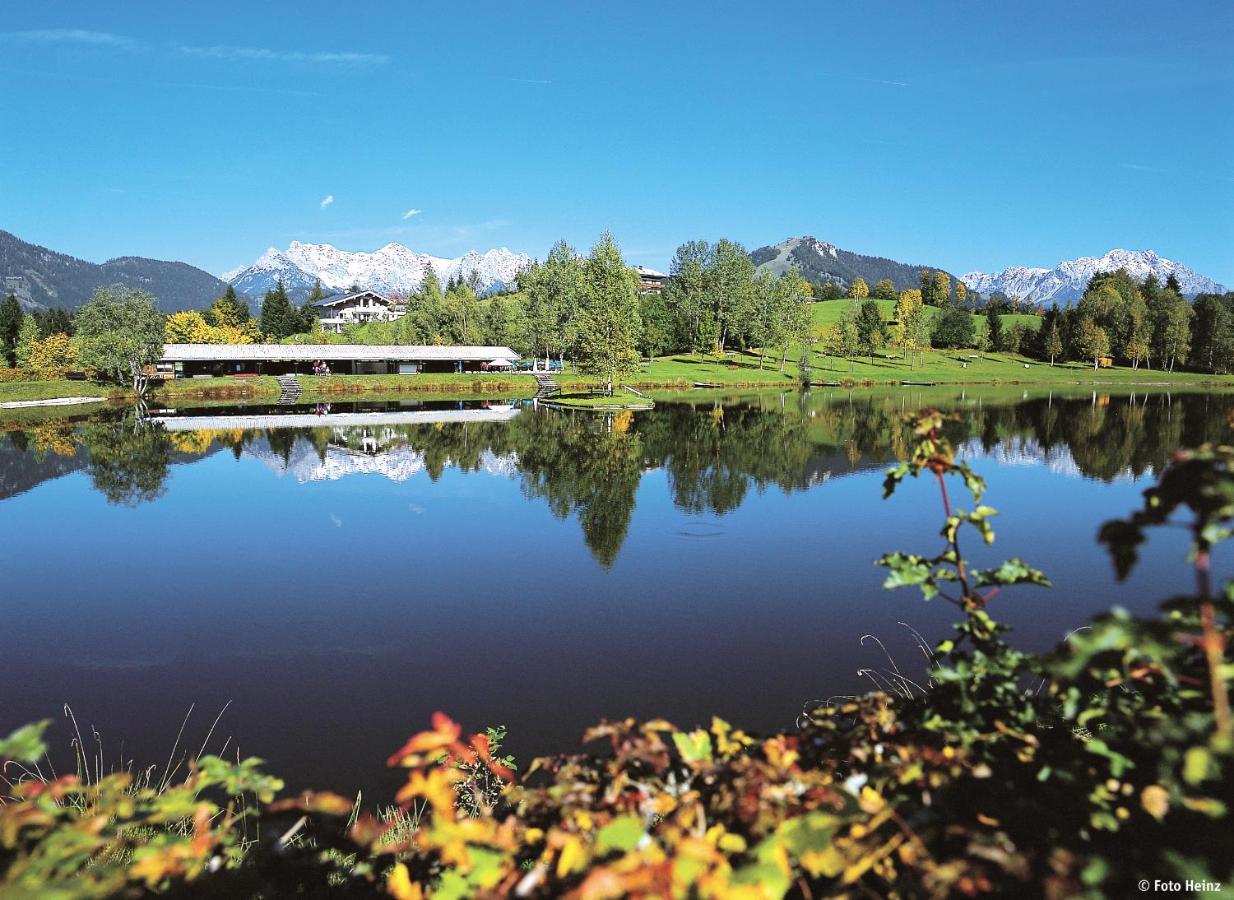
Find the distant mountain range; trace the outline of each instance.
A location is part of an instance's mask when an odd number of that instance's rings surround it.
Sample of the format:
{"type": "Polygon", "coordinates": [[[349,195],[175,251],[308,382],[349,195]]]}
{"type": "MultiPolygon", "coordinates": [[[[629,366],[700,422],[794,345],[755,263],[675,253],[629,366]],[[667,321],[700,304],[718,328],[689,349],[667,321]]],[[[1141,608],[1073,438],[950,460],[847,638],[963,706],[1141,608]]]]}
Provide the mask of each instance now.
{"type": "Polygon", "coordinates": [[[222,277],[238,291],[258,300],[281,279],[289,294],[298,300],[306,296],[318,279],[328,292],[345,291],[354,285],[389,295],[407,296],[419,289],[430,266],[443,285],[454,276],[468,278],[473,271],[477,272],[481,293],[492,293],[512,284],[518,272],[532,263],[531,257],[502,248],[481,253],[473,251],[452,260],[415,252],[398,243],[390,243],[373,252],[352,252],[340,250],[331,245],[292,241],[285,252],[271,247],[252,265],[227,272],[222,277]]]}
{"type": "MultiPolygon", "coordinates": [[[[293,299],[303,300],[318,279],[327,292],[345,291],[354,285],[401,297],[417,291],[430,267],[444,285],[450,278],[477,273],[482,294],[512,286],[519,271],[532,264],[531,257],[502,248],[449,259],[416,252],[394,242],[372,252],[346,252],[329,245],[293,241],[284,252],[271,247],[254,264],[225,273],[222,280],[187,263],[128,256],[97,264],[32,244],[0,229],[0,295],[15,293],[27,311],[58,306],[72,310],[86,302],[97,287],[118,283],[149,291],[166,311],[207,308],[230,284],[257,303],[281,279],[293,299]]],[[[998,273],[968,272],[959,279],[986,298],[995,293],[1067,305],[1080,297],[1094,273],[1122,268],[1140,280],[1153,271],[1163,283],[1173,273],[1187,296],[1224,292],[1226,287],[1180,263],[1151,252],[1115,249],[1100,257],[1085,257],[1061,262],[1053,268],[1010,267],[998,273]]],[[[936,265],[904,263],[845,250],[810,236],[801,236],[757,249],[749,255],[757,267],[778,274],[794,266],[811,281],[846,286],[859,276],[872,288],[881,279],[890,279],[898,290],[917,287],[922,269],[947,271],[936,265]]]]}
{"type": "Polygon", "coordinates": [[[1192,297],[1200,293],[1223,293],[1226,287],[1182,264],[1160,256],[1152,250],[1136,251],[1113,249],[1100,258],[1088,256],[1060,262],[1053,269],[1021,267],[1010,267],[998,273],[969,272],[961,277],[968,286],[987,297],[996,292],[1021,298],[1031,297],[1034,301],[1066,305],[1080,298],[1090,280],[1095,273],[1123,269],[1141,281],[1152,271],[1163,284],[1170,274],[1176,275],[1185,296],[1192,297]]]}
{"type": "Polygon", "coordinates": [[[160,308],[169,311],[187,309],[205,309],[227,288],[225,283],[209,273],[182,262],[172,262],[132,256],[115,258],[101,264],[93,263],[26,242],[6,231],[0,230],[0,294],[15,293],[26,310],[58,307],[74,310],[88,300],[96,288],[117,283],[146,290],[160,300],[160,308]]]}
{"type": "Polygon", "coordinates": [[[890,278],[898,291],[920,286],[920,270],[947,271],[940,266],[919,264],[907,264],[880,257],[868,256],[841,249],[810,236],[788,238],[778,244],[762,247],[749,255],[757,267],[779,274],[795,266],[805,278],[818,283],[830,282],[845,287],[860,276],[872,290],[877,281],[890,278]]]}

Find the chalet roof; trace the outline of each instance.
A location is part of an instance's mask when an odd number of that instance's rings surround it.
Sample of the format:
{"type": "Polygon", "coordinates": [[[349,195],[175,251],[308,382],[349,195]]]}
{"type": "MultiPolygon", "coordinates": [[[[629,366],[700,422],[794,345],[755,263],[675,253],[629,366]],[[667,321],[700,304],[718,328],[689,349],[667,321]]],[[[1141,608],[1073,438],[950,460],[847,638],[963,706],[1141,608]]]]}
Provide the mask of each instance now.
{"type": "Polygon", "coordinates": [[[350,300],[367,295],[385,304],[389,305],[393,302],[388,298],[374,291],[368,290],[363,290],[348,293],[319,301],[313,306],[322,307],[333,306],[343,304],[350,300]]]}
{"type": "Polygon", "coordinates": [[[362,361],[443,361],[486,362],[496,359],[518,360],[520,355],[508,347],[498,346],[313,344],[286,345],[274,344],[165,344],[162,358],[162,362],[267,361],[357,360],[362,361]]]}
{"type": "Polygon", "coordinates": [[[634,268],[639,276],[656,279],[666,279],[670,276],[666,274],[650,268],[642,266],[635,266],[634,268]]]}

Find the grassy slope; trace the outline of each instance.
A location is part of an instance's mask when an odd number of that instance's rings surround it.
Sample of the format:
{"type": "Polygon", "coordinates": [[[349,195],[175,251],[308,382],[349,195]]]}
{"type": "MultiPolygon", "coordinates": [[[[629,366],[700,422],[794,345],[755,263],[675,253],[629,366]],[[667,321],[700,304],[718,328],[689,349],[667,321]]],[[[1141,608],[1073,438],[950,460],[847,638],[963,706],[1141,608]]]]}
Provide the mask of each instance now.
{"type": "MultiPolygon", "coordinates": [[[[919,364],[912,367],[889,347],[875,356],[872,364],[867,357],[850,361],[825,356],[816,352],[812,354],[812,379],[818,381],[854,381],[860,383],[897,383],[902,380],[954,383],[1131,384],[1234,384],[1234,378],[1204,374],[1176,372],[1172,375],[1154,370],[1122,368],[1093,370],[1091,366],[1078,363],[1059,363],[1053,366],[1016,354],[987,354],[986,359],[969,359],[971,351],[929,351],[921,354],[919,364]]],[[[676,383],[711,382],[732,386],[763,384],[770,385],[796,383],[798,379],[795,355],[791,353],[784,374],[779,373],[778,358],[768,358],[765,370],[759,371],[757,354],[735,354],[726,361],[680,356],[657,359],[637,376],[630,377],[624,382],[638,386],[671,386],[676,383]]],[[[583,379],[566,376],[559,379],[563,384],[584,383],[583,379]]]]}
{"type": "Polygon", "coordinates": [[[0,382],[0,402],[41,400],[71,397],[121,397],[125,395],[125,390],[116,386],[86,381],[53,380],[53,381],[0,382]]]}
{"type": "Polygon", "coordinates": [[[892,360],[885,357],[895,350],[885,350],[875,356],[872,364],[867,357],[852,360],[851,369],[848,361],[815,354],[814,380],[826,381],[890,382],[904,380],[952,383],[1085,384],[1234,384],[1231,378],[1200,373],[1168,373],[1142,368],[1138,370],[1122,367],[1094,370],[1091,365],[1079,363],[1058,363],[1052,367],[1045,363],[1015,354],[987,354],[985,359],[969,359],[971,351],[930,351],[921,355],[921,363],[913,368],[897,354],[892,360]]]}
{"type": "MultiPolygon", "coordinates": [[[[831,301],[820,301],[814,304],[813,321],[815,325],[832,325],[838,322],[843,311],[851,307],[852,301],[843,299],[831,301]]],[[[1005,330],[1020,323],[1036,330],[1040,325],[1041,318],[1026,314],[1005,314],[999,316],[1005,330]]],[[[888,300],[876,300],[885,321],[892,321],[895,302],[888,300]]],[[[940,311],[937,307],[925,307],[926,315],[932,318],[940,311]]],[[[973,314],[978,327],[984,327],[986,316],[973,314]]]]}
{"type": "MultiPolygon", "coordinates": [[[[971,359],[969,351],[930,350],[920,355],[918,365],[912,367],[891,348],[886,348],[871,361],[865,358],[849,361],[812,353],[812,380],[864,384],[897,384],[902,380],[935,382],[947,384],[1044,384],[1205,385],[1234,386],[1231,377],[1179,372],[1171,374],[1145,369],[1115,368],[1096,370],[1082,363],[1058,363],[1055,367],[1015,354],[988,354],[985,359],[971,359]]],[[[446,374],[441,375],[300,377],[305,402],[363,395],[370,398],[425,395],[441,399],[464,399],[477,396],[533,397],[537,385],[530,375],[446,374]]],[[[728,388],[794,386],[798,383],[797,353],[793,350],[783,373],[779,372],[778,357],[771,353],[760,371],[757,354],[732,352],[723,359],[682,354],[658,358],[621,382],[645,389],[687,389],[697,382],[720,384],[728,388]]],[[[186,379],[166,383],[155,392],[155,400],[172,405],[191,402],[270,401],[279,398],[278,382],[271,377],[186,379]]],[[[72,381],[0,383],[0,402],[76,396],[99,396],[130,400],[132,395],[118,386],[72,381]]],[[[600,383],[598,379],[567,373],[553,376],[564,390],[600,383]]]]}
{"type": "MultiPolygon", "coordinates": [[[[737,386],[797,382],[796,367],[790,364],[783,375],[778,372],[778,365],[768,360],[767,368],[760,372],[755,354],[733,354],[729,358],[719,359],[709,356],[698,357],[685,354],[657,358],[649,365],[644,363],[639,374],[620,379],[623,383],[638,387],[689,387],[695,382],[706,382],[737,386]]],[[[599,383],[597,378],[568,373],[553,376],[555,381],[565,390],[575,387],[599,383]]]]}

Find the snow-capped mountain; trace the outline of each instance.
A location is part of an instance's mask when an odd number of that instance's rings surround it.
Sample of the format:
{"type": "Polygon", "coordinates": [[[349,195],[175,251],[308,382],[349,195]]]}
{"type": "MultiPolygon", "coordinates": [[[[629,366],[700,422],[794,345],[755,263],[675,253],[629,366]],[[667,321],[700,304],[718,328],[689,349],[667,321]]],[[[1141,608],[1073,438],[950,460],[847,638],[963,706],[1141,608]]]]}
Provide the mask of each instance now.
{"type": "Polygon", "coordinates": [[[223,277],[239,291],[257,300],[281,279],[290,294],[299,299],[310,292],[316,279],[329,291],[344,291],[355,285],[389,295],[405,296],[419,289],[430,266],[443,285],[456,274],[466,278],[474,271],[478,274],[481,293],[491,293],[510,285],[519,271],[532,263],[530,257],[501,248],[480,253],[473,250],[455,260],[415,252],[398,243],[390,243],[373,252],[353,252],[340,250],[331,245],[292,241],[285,252],[271,247],[252,265],[226,273],[223,277]]]}
{"type": "MultiPolygon", "coordinates": [[[[324,481],[334,481],[352,475],[379,475],[396,482],[407,481],[425,469],[425,454],[406,445],[398,445],[370,454],[334,445],[327,445],[323,459],[314,445],[298,438],[286,454],[274,450],[266,440],[255,441],[246,447],[245,454],[258,460],[280,478],[288,474],[300,484],[324,481]]],[[[497,477],[512,477],[518,473],[518,455],[512,452],[499,455],[487,449],[481,453],[476,470],[497,477]]]]}
{"type": "Polygon", "coordinates": [[[292,298],[301,299],[311,291],[316,279],[297,265],[286,255],[274,248],[269,248],[255,263],[246,268],[240,268],[224,274],[222,278],[234,287],[237,292],[259,301],[266,291],[274,288],[280,279],[292,298]]]}
{"type": "Polygon", "coordinates": [[[1152,250],[1136,251],[1113,249],[1101,257],[1083,257],[1058,263],[1053,269],[1025,267],[1010,267],[998,273],[971,272],[960,277],[968,287],[986,296],[998,291],[1008,296],[1029,297],[1038,302],[1056,302],[1065,305],[1079,299],[1094,274],[1123,268],[1134,277],[1143,280],[1151,271],[1164,283],[1168,275],[1175,274],[1186,297],[1208,292],[1224,292],[1224,286],[1182,264],[1162,257],[1152,250]]]}

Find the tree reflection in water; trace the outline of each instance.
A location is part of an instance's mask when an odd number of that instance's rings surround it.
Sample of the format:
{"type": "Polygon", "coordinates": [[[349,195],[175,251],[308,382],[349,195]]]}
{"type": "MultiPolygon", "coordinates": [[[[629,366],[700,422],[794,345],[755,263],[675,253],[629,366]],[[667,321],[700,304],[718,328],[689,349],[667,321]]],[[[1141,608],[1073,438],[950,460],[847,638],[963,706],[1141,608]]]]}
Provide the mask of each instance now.
{"type": "Polygon", "coordinates": [[[849,471],[882,467],[905,454],[912,438],[904,414],[927,405],[962,414],[947,426],[954,445],[1065,465],[1084,476],[1102,480],[1156,473],[1177,447],[1230,441],[1234,398],[1226,394],[1043,395],[1034,397],[902,390],[897,392],[828,392],[758,395],[741,399],[659,403],[651,412],[604,414],[529,408],[509,421],[399,425],[359,428],[270,429],[172,433],[130,416],[12,428],[0,467],[31,463],[27,454],[62,454],[80,445],[91,482],[111,503],[133,506],[162,497],[171,464],[228,449],[238,458],[261,443],[286,465],[301,441],[323,462],[332,447],[370,455],[410,450],[419,455],[428,478],[437,480],[448,467],[470,473],[498,460],[519,476],[525,496],[544,501],[560,519],[576,514],[590,552],[606,567],[614,562],[627,535],[643,471],[664,470],[674,506],[688,513],[722,515],[739,508],[751,490],[803,491],[849,471]]]}
{"type": "Polygon", "coordinates": [[[132,414],[116,420],[91,422],[81,427],[75,436],[88,453],[87,470],[94,486],[110,503],[132,507],[154,500],[163,495],[174,448],[167,432],[160,426],[143,421],[132,414]]]}

